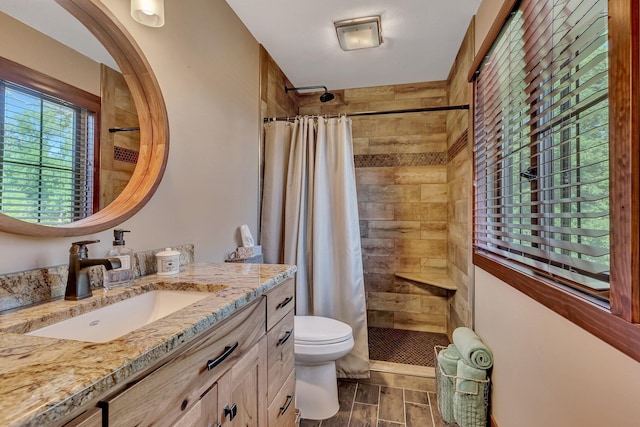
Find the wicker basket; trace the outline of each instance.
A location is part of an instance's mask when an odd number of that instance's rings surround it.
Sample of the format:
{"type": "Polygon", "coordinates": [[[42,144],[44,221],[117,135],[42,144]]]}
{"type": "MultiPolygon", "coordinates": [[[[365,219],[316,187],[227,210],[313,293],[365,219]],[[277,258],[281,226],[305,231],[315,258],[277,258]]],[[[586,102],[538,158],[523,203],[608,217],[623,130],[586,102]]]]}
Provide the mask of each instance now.
{"type": "Polygon", "coordinates": [[[469,379],[448,375],[443,372],[438,362],[438,353],[447,348],[442,346],[435,346],[435,366],[436,388],[439,409],[445,425],[449,427],[477,427],[486,426],[488,421],[490,386],[490,379],[482,380],[469,379]],[[456,391],[456,380],[463,379],[475,383],[475,389],[469,392],[464,392],[456,391]],[[455,420],[458,422],[450,421],[446,420],[455,420]]]}

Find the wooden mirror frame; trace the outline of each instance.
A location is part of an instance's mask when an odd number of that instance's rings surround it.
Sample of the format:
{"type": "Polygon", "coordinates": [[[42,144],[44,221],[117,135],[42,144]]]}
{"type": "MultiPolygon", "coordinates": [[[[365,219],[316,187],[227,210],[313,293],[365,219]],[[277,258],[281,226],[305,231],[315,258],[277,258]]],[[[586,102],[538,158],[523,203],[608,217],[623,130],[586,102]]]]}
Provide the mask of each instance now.
{"type": "Polygon", "coordinates": [[[168,156],[169,136],[167,113],[160,88],[152,71],[141,50],[128,32],[100,0],[55,0],[60,5],[86,26],[89,31],[101,42],[116,61],[129,87],[135,103],[140,123],[140,150],[137,165],[129,183],[118,197],[106,207],[86,218],[72,223],[59,226],[48,226],[25,222],[0,213],[0,231],[16,234],[43,237],[58,237],[86,235],[106,230],[127,220],[140,210],[150,199],[155,192],[163,176],[168,156]]]}

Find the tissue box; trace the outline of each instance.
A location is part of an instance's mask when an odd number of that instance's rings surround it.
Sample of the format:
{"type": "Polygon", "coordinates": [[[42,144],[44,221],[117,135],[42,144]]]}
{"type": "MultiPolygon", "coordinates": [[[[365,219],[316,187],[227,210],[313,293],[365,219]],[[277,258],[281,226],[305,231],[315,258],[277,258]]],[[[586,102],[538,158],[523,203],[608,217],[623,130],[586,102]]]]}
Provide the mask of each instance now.
{"type": "Polygon", "coordinates": [[[249,258],[256,257],[263,254],[262,253],[261,246],[255,246],[251,247],[238,247],[235,252],[236,252],[236,257],[239,258],[249,258]]]}

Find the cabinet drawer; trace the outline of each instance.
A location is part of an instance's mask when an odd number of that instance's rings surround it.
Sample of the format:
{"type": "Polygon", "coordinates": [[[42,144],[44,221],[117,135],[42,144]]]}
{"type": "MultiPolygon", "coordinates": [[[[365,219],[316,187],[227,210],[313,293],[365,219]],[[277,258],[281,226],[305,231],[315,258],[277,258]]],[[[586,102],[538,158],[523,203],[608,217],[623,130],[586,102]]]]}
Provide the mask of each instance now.
{"type": "Polygon", "coordinates": [[[269,407],[268,411],[269,417],[269,427],[290,427],[295,425],[295,377],[293,369],[284,384],[269,407]]]}
{"type": "Polygon", "coordinates": [[[291,309],[283,319],[274,326],[267,334],[267,341],[268,349],[267,353],[268,375],[268,402],[271,403],[287,378],[295,364],[294,353],[294,314],[291,309]]]}
{"type": "Polygon", "coordinates": [[[288,312],[294,308],[295,303],[294,294],[295,296],[294,281],[289,279],[271,290],[266,294],[267,304],[267,330],[269,330],[279,322],[288,312]]]}
{"type": "Polygon", "coordinates": [[[93,408],[90,410],[66,424],[64,424],[64,427],[102,427],[102,410],[99,408],[93,408]]]}
{"type": "Polygon", "coordinates": [[[262,300],[244,309],[229,319],[214,327],[200,339],[175,355],[173,359],[115,396],[102,402],[101,405],[107,413],[110,426],[140,425],[169,426],[199,402],[200,396],[227,370],[265,334],[265,302],[262,300]]]}

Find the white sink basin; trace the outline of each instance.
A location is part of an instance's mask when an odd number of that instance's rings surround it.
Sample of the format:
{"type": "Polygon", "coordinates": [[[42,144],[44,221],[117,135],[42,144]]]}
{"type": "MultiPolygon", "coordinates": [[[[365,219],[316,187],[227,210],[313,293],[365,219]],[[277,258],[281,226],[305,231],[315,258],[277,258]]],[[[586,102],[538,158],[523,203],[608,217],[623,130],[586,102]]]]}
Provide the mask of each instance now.
{"type": "Polygon", "coordinates": [[[211,295],[210,293],[201,292],[164,290],[155,290],[107,306],[27,333],[26,335],[100,343],[110,341],[166,316],[211,295]]]}

